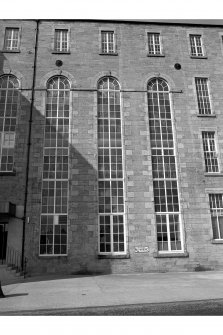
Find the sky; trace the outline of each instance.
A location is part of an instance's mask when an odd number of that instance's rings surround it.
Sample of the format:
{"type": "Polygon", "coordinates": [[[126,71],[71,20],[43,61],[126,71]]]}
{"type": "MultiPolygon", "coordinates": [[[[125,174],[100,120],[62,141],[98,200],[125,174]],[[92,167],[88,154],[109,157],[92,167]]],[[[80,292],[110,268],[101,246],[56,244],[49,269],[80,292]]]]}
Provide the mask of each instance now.
{"type": "Polygon", "coordinates": [[[28,0],[14,0],[6,1],[2,0],[1,4],[0,19],[39,19],[37,18],[53,19],[127,19],[155,20],[159,19],[164,20],[168,19],[175,20],[193,20],[202,19],[204,24],[207,19],[214,23],[216,19],[220,20],[217,24],[223,24],[223,5],[220,0],[213,0],[209,1],[201,0],[161,0],[157,1],[145,0],[74,0],[40,0],[36,1],[28,0]]]}

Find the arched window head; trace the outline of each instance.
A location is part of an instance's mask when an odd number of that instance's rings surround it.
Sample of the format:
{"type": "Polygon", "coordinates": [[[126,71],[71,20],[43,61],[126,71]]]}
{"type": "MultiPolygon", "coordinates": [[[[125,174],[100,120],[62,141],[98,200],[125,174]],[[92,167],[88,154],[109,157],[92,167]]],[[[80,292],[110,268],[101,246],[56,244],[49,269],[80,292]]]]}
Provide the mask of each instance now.
{"type": "Polygon", "coordinates": [[[0,77],[0,89],[18,89],[19,87],[19,82],[17,78],[15,76],[11,75],[4,75],[0,77]]]}
{"type": "Polygon", "coordinates": [[[119,83],[115,78],[111,77],[104,77],[99,80],[98,85],[98,117],[121,118],[120,110],[121,106],[120,97],[120,87],[119,83]]]}
{"type": "Polygon", "coordinates": [[[48,82],[47,83],[47,89],[50,90],[69,90],[70,88],[70,84],[67,78],[63,76],[56,76],[51,78],[50,78],[48,82]]]}
{"type": "Polygon", "coordinates": [[[120,90],[120,86],[118,82],[115,78],[111,77],[105,77],[101,79],[98,83],[98,90],[111,90],[116,91],[120,90]]]}
{"type": "Polygon", "coordinates": [[[148,88],[147,86],[148,91],[150,91],[163,92],[163,91],[167,92],[169,91],[169,87],[167,83],[164,79],[160,78],[154,78],[148,82],[148,88]]]}

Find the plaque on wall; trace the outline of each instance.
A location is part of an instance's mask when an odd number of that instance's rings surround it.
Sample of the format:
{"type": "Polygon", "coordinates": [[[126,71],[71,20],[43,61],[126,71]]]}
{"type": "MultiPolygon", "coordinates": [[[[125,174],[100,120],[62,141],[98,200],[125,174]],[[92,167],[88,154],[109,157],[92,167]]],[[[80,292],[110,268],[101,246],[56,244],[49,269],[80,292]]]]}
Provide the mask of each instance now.
{"type": "Polygon", "coordinates": [[[149,247],[135,247],[135,253],[148,253],[149,251],[149,247]]]}

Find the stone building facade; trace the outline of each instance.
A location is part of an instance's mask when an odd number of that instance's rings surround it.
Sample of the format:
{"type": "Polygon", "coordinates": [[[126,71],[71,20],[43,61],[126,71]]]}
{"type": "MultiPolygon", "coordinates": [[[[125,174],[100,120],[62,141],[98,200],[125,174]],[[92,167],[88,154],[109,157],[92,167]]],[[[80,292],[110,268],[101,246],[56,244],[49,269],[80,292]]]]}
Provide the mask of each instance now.
{"type": "Polygon", "coordinates": [[[210,270],[223,268],[223,226],[221,213],[223,209],[223,131],[223,98],[223,27],[219,26],[123,21],[71,20],[1,20],[0,25],[0,114],[2,123],[0,149],[1,166],[0,177],[0,221],[2,245],[1,258],[5,259],[9,253],[21,254],[23,264],[26,258],[28,273],[112,273],[210,270]]]}

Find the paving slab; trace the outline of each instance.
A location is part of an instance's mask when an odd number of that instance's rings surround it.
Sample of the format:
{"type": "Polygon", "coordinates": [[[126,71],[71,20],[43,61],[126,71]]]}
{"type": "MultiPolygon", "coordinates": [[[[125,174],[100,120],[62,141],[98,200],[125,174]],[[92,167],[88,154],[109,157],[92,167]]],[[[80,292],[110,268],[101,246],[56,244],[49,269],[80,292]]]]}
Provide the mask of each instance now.
{"type": "Polygon", "coordinates": [[[131,304],[153,303],[219,299],[223,299],[223,271],[211,272],[155,273],[117,274],[94,276],[68,276],[64,278],[52,277],[40,277],[27,279],[21,283],[16,283],[8,285],[3,285],[2,289],[6,297],[0,300],[0,312],[34,310],[48,309],[69,308],[124,305],[131,304]]]}

